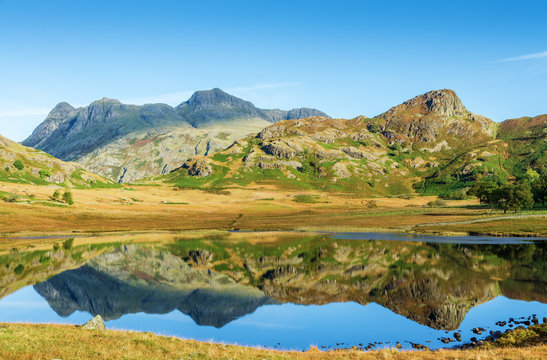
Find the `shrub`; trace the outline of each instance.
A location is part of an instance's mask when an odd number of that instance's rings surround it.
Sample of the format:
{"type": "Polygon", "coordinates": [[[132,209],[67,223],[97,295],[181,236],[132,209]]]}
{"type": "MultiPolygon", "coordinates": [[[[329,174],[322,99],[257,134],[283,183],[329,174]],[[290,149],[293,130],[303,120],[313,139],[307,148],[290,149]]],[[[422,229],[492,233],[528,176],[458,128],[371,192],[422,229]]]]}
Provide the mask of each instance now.
{"type": "Polygon", "coordinates": [[[63,248],[66,250],[71,250],[73,245],[74,239],[75,238],[69,238],[63,242],[63,248]]]}
{"type": "Polygon", "coordinates": [[[374,200],[369,200],[365,202],[365,207],[370,208],[368,209],[373,209],[378,208],[378,205],[376,201],[374,200]]]}
{"type": "Polygon", "coordinates": [[[298,195],[294,196],[292,200],[295,202],[300,203],[317,203],[318,201],[318,196],[314,195],[302,194],[303,195],[298,195]]]}
{"type": "Polygon", "coordinates": [[[54,244],[53,247],[54,252],[55,251],[59,250],[60,247],[59,244],[54,244]]]}
{"type": "Polygon", "coordinates": [[[55,190],[51,198],[53,200],[58,201],[60,197],[60,193],[59,190],[55,190]]]}
{"type": "Polygon", "coordinates": [[[14,273],[20,275],[24,270],[24,266],[22,264],[18,264],[14,269],[14,273]]]}
{"type": "Polygon", "coordinates": [[[42,168],[39,172],[40,177],[43,179],[51,176],[50,175],[50,174],[48,170],[43,169],[42,168]]]}
{"type": "Polygon", "coordinates": [[[379,133],[381,130],[381,128],[379,124],[375,122],[374,123],[370,123],[367,125],[367,129],[372,133],[379,133]]]}
{"type": "Polygon", "coordinates": [[[21,170],[23,170],[24,166],[24,165],[21,160],[17,160],[15,161],[14,161],[13,165],[16,169],[21,170]]]}
{"type": "Polygon", "coordinates": [[[9,194],[4,197],[3,198],[4,201],[9,203],[13,203],[17,202],[18,198],[19,198],[18,195],[14,194],[9,194]]]}
{"type": "Polygon", "coordinates": [[[204,192],[217,195],[230,195],[231,193],[230,191],[223,188],[217,187],[219,188],[208,188],[200,189],[204,192]]]}
{"type": "Polygon", "coordinates": [[[463,188],[451,193],[447,192],[441,194],[440,197],[444,199],[459,200],[463,200],[468,199],[471,197],[468,193],[469,189],[467,188],[463,188]]]}
{"type": "Polygon", "coordinates": [[[74,203],[72,193],[69,191],[65,191],[63,198],[64,202],[70,205],[73,205],[74,203]]]}
{"type": "Polygon", "coordinates": [[[427,206],[432,207],[441,207],[446,205],[446,202],[442,200],[438,199],[437,200],[428,202],[427,205],[427,206]]]}

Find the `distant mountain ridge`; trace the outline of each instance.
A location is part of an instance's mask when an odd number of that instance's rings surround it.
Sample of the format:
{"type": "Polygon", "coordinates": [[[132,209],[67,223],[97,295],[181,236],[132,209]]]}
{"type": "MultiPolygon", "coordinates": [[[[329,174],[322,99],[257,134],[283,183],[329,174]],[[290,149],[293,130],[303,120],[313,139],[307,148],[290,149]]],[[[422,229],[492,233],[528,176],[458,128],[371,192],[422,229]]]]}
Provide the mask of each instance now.
{"type": "Polygon", "coordinates": [[[211,123],[243,116],[262,118],[271,122],[276,122],[281,120],[296,119],[317,116],[330,117],[319,110],[307,108],[298,108],[287,111],[285,110],[278,110],[260,109],[254,106],[251,102],[243,100],[227,93],[217,88],[206,91],[198,91],[194,93],[188,101],[182,103],[176,107],[178,114],[193,126],[199,128],[211,123]]]}
{"type": "Polygon", "coordinates": [[[106,98],[92,102],[88,107],[75,108],[65,102],[59,103],[22,144],[42,150],[63,160],[78,162],[102,175],[118,181],[129,181],[161,173],[178,167],[189,156],[196,155],[196,147],[203,142],[208,143],[207,152],[220,149],[229,145],[239,137],[258,131],[270,123],[292,117],[329,116],[319,110],[304,108],[288,110],[271,110],[257,108],[250,102],[238,98],[219,89],[215,89],[195,92],[188,100],[175,107],[164,104],[146,104],[142,106],[123,104],[117,100],[106,98]],[[130,149],[130,145],[147,143],[151,136],[155,137],[154,142],[158,147],[146,155],[141,152],[138,158],[132,156],[136,149],[130,149]],[[216,127],[223,129],[210,137],[210,129],[216,127]],[[215,136],[220,136],[221,141],[212,141],[215,136]],[[233,129],[230,128],[230,122],[237,122],[233,129]],[[162,147],[164,139],[170,140],[162,147]]]}
{"type": "Polygon", "coordinates": [[[37,148],[63,160],[76,160],[97,148],[105,145],[113,140],[135,131],[159,128],[169,126],[201,128],[205,126],[224,122],[238,118],[259,118],[271,122],[288,119],[288,115],[301,117],[318,116],[329,116],[318,110],[305,108],[293,109],[289,111],[259,109],[250,102],[238,98],[217,88],[211,90],[197,91],[186,101],[175,107],[164,104],[146,104],[141,106],[124,104],[114,99],[105,98],[92,102],[88,107],[76,108],[65,102],[58,103],[45,119],[22,144],[26,146],[37,148]]]}

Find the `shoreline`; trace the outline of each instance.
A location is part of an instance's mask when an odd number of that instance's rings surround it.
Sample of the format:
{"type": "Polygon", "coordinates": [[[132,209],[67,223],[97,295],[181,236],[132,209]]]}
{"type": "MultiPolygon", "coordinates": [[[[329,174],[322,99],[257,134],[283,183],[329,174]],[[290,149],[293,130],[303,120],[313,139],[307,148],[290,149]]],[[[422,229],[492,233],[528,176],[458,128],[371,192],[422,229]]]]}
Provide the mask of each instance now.
{"type": "Polygon", "coordinates": [[[474,347],[431,350],[427,349],[401,350],[394,348],[364,351],[356,348],[323,351],[313,346],[305,351],[262,349],[264,348],[182,339],[177,337],[157,335],[152,333],[121,330],[88,330],[75,325],[13,323],[0,323],[0,357],[7,356],[11,359],[91,358],[178,359],[182,358],[199,359],[223,359],[227,358],[246,359],[388,359],[399,359],[411,356],[416,359],[495,359],[499,358],[512,359],[543,359],[547,354],[547,324],[533,325],[526,329],[518,328],[503,334],[497,340],[481,342],[474,347]]]}
{"type": "MultiPolygon", "coordinates": [[[[293,229],[261,229],[257,228],[242,229],[224,228],[210,229],[206,228],[202,229],[194,229],[190,230],[182,228],[178,229],[155,229],[134,231],[130,231],[122,229],[118,230],[99,230],[95,231],[75,230],[71,233],[63,232],[51,232],[35,231],[27,232],[13,231],[0,233],[0,240],[40,240],[112,236],[121,235],[158,235],[200,233],[276,233],[330,234],[341,233],[384,233],[389,234],[412,235],[455,237],[465,236],[478,237],[493,237],[497,238],[506,237],[527,239],[528,238],[540,238],[537,240],[547,240],[547,236],[543,233],[499,232],[476,232],[472,231],[464,232],[442,231],[438,230],[420,231],[413,229],[392,228],[378,227],[343,227],[339,228],[333,227],[297,227],[293,229]]],[[[428,227],[435,224],[427,224],[428,227]]]]}

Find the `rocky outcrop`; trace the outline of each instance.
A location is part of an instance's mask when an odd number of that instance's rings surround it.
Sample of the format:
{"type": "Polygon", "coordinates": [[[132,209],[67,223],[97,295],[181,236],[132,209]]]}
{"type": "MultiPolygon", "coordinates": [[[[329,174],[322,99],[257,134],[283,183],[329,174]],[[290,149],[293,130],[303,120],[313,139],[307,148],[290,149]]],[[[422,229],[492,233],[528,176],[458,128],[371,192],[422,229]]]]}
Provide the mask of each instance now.
{"type": "Polygon", "coordinates": [[[90,330],[97,330],[102,331],[106,330],[106,328],[103,320],[101,316],[97,315],[89,321],[83,325],[82,326],[83,329],[90,330]]]}
{"type": "Polygon", "coordinates": [[[444,135],[456,141],[474,142],[494,136],[495,125],[492,121],[482,116],[474,114],[466,109],[454,91],[446,90],[436,90],[420,95],[392,108],[377,117],[383,121],[383,135],[388,138],[392,137],[403,136],[410,141],[431,143],[436,141],[444,135]]]}
{"type": "Polygon", "coordinates": [[[212,168],[210,164],[210,160],[205,158],[193,158],[188,160],[183,164],[183,168],[187,169],[189,175],[199,177],[206,177],[212,174],[213,172],[212,168]]]}
{"type": "Polygon", "coordinates": [[[303,149],[298,144],[284,140],[276,140],[272,141],[262,147],[264,153],[275,156],[280,158],[289,159],[293,158],[302,153],[303,149]]]}

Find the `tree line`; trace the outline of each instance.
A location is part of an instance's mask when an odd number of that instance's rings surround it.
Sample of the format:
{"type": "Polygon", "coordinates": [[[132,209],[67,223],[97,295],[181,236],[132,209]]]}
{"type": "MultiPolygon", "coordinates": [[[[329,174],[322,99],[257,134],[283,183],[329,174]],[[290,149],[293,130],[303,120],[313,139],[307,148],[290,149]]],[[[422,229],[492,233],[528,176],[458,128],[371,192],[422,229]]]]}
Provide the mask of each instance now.
{"type": "Polygon", "coordinates": [[[529,168],[525,176],[520,180],[514,183],[501,184],[490,178],[482,179],[469,189],[468,194],[477,197],[481,204],[485,204],[491,209],[497,208],[503,210],[506,214],[508,210],[516,212],[521,209],[533,208],[536,203],[545,206],[547,198],[547,173],[543,172],[541,175],[529,168]]]}

